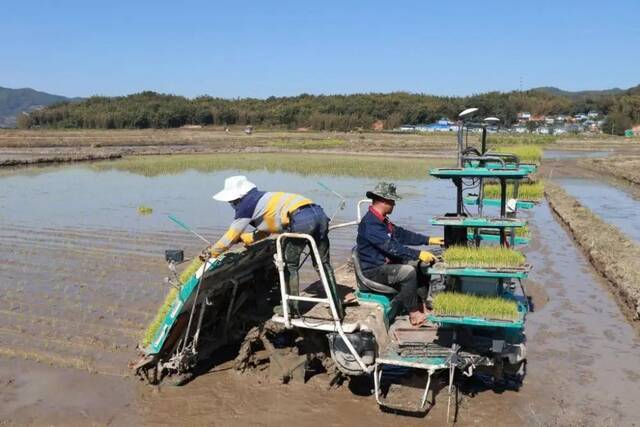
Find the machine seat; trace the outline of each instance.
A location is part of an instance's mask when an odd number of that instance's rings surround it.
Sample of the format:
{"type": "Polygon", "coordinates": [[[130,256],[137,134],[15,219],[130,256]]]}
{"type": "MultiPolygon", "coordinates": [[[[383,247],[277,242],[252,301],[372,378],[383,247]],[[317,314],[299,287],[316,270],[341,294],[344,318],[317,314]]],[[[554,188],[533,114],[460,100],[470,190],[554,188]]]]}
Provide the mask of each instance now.
{"type": "Polygon", "coordinates": [[[394,288],[371,280],[365,277],[362,271],[356,246],[352,250],[352,257],[354,268],[356,275],[356,280],[359,290],[365,292],[369,292],[381,294],[391,297],[395,296],[399,291],[394,288]]]}

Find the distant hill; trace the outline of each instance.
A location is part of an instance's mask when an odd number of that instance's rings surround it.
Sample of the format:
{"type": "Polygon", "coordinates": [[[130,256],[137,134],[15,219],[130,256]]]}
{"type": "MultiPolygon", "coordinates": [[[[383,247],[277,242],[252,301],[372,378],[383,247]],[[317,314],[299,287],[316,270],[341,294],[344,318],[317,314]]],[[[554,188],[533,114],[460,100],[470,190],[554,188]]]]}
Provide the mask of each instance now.
{"type": "Polygon", "coordinates": [[[640,85],[638,85],[636,86],[631,88],[626,91],[627,94],[630,95],[640,95],[640,85]]]}
{"type": "Polygon", "coordinates": [[[58,95],[54,95],[29,88],[13,89],[0,87],[0,127],[15,127],[16,123],[16,119],[19,114],[23,112],[30,112],[58,102],[79,100],[79,98],[73,99],[58,95]]]}
{"type": "MultiPolygon", "coordinates": [[[[566,91],[555,87],[540,87],[532,89],[532,91],[546,92],[553,95],[567,98],[573,101],[582,101],[588,98],[592,99],[607,96],[612,96],[619,95],[627,91],[627,90],[616,88],[601,90],[570,91],[566,91]]],[[[632,87],[629,91],[634,89],[632,87]]]]}
{"type": "Polygon", "coordinates": [[[640,122],[640,86],[626,90],[616,89],[570,92],[549,86],[525,91],[489,92],[460,97],[449,97],[403,92],[381,93],[361,93],[346,95],[316,95],[304,94],[286,97],[252,98],[223,98],[207,96],[192,98],[149,91],[118,97],[93,96],[80,102],[57,103],[33,112],[18,123],[23,128],[79,128],[94,129],[177,128],[185,125],[216,126],[243,125],[295,129],[303,127],[319,130],[336,130],[371,129],[374,124],[380,121],[384,122],[384,129],[393,129],[407,123],[431,123],[443,117],[455,118],[459,112],[468,107],[479,107],[478,117],[496,116],[507,126],[517,121],[518,111],[528,111],[534,115],[546,115],[573,114],[596,111],[606,116],[615,113],[612,117],[626,118],[611,129],[627,129],[632,124],[640,122]]]}

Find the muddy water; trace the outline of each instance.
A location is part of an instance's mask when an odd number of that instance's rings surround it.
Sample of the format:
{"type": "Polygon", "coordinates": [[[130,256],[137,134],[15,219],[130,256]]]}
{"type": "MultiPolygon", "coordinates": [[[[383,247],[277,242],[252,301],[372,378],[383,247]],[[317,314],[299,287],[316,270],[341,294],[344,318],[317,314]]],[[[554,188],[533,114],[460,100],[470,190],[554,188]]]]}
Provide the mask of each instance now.
{"type": "MultiPolygon", "coordinates": [[[[350,203],[335,221],[353,220],[356,201],[381,178],[303,174],[283,171],[243,170],[183,171],[169,175],[146,176],[110,167],[75,166],[32,170],[0,176],[0,321],[0,402],[0,422],[69,424],[108,423],[127,426],[131,423],[241,425],[279,425],[294,420],[301,425],[384,425],[401,422],[408,425],[443,425],[446,405],[441,403],[423,420],[380,413],[372,396],[359,396],[346,387],[328,392],[325,384],[285,386],[261,382],[256,376],[236,374],[224,364],[183,388],[149,389],[127,377],[126,362],[133,354],[138,335],[167,291],[161,279],[166,275],[161,253],[168,247],[184,248],[192,255],[203,245],[168,222],[165,215],[172,212],[213,240],[232,218],[232,209],[209,198],[230,174],[243,172],[265,189],[286,189],[308,195],[332,213],[337,200],[317,184],[318,180],[342,194],[350,203]],[[56,384],[63,384],[88,398],[81,404],[65,404],[55,394],[56,384]],[[139,216],[136,207],[142,204],[155,208],[151,216],[139,216]]],[[[461,425],[489,422],[500,425],[592,424],[596,425],[632,424],[640,413],[633,403],[640,399],[640,373],[634,365],[638,348],[636,335],[580,253],[543,204],[530,213],[536,243],[526,251],[535,268],[532,280],[544,287],[551,301],[529,316],[527,331],[529,339],[529,371],[522,391],[499,394],[484,390],[465,402],[461,412],[461,425]]],[[[398,223],[426,233],[436,231],[428,226],[429,218],[454,208],[453,186],[447,181],[391,177],[404,197],[393,216],[398,223]]],[[[335,265],[345,260],[354,241],[355,229],[342,229],[332,233],[332,251],[335,265]]]]}
{"type": "Polygon", "coordinates": [[[558,180],[564,189],[608,223],[616,226],[636,242],[640,242],[640,201],[629,196],[625,191],[603,182],[591,179],[567,179],[558,180]]]}
{"type": "Polygon", "coordinates": [[[640,412],[637,403],[640,398],[640,369],[637,365],[637,357],[640,346],[637,333],[627,322],[603,282],[595,276],[592,268],[572,242],[570,236],[554,219],[546,204],[537,208],[531,222],[535,241],[526,254],[535,267],[531,279],[544,284],[550,301],[543,309],[530,315],[527,324],[528,348],[528,373],[525,386],[519,394],[513,396],[514,411],[526,424],[541,425],[631,425],[636,423],[640,412]]]}

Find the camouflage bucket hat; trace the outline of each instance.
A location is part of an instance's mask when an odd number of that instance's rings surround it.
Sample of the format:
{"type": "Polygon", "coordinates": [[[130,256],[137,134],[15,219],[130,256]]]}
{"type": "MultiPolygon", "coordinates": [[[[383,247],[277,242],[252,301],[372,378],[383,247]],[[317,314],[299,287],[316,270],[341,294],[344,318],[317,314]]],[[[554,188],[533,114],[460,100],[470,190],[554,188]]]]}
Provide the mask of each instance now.
{"type": "Polygon", "coordinates": [[[395,201],[402,199],[396,192],[396,185],[393,183],[381,182],[378,183],[373,191],[366,191],[366,197],[372,199],[379,198],[395,201]]]}

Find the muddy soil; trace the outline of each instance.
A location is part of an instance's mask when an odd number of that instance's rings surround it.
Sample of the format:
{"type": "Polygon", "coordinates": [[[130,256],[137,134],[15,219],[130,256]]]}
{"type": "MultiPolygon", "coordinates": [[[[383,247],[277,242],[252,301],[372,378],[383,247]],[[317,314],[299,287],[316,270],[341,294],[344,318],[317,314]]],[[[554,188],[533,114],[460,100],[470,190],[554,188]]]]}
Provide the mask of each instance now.
{"type": "MultiPolygon", "coordinates": [[[[51,222],[35,226],[0,218],[0,300],[0,423],[22,425],[152,424],[169,425],[278,425],[294,422],[299,425],[338,425],[375,426],[401,423],[408,425],[445,425],[446,397],[439,396],[435,407],[424,419],[381,413],[367,386],[344,386],[330,392],[320,376],[305,384],[279,385],[253,373],[239,374],[224,362],[182,388],[151,388],[131,378],[125,364],[134,356],[139,335],[167,291],[161,283],[166,271],[161,252],[168,247],[182,247],[193,253],[200,248],[189,236],[158,231],[133,232],[118,226],[95,227],[88,219],[86,225],[71,228],[51,222]]],[[[640,417],[640,368],[636,367],[640,344],[637,331],[628,323],[607,288],[563,228],[556,221],[545,203],[532,211],[533,244],[524,251],[534,267],[530,288],[534,295],[535,311],[528,316],[527,327],[529,362],[524,386],[518,391],[493,392],[479,383],[468,385],[459,416],[459,425],[634,425],[640,417]]],[[[347,259],[349,245],[339,238],[333,260],[347,259]]],[[[427,210],[445,211],[449,206],[440,204],[427,210]]]]}
{"type": "MultiPolygon", "coordinates": [[[[182,388],[148,387],[128,376],[125,363],[133,354],[137,333],[156,307],[163,291],[156,286],[163,267],[152,252],[165,244],[168,236],[143,235],[134,239],[114,232],[93,232],[87,233],[52,232],[43,240],[20,243],[5,234],[1,239],[16,247],[1,257],[15,260],[8,270],[3,269],[3,285],[9,277],[16,286],[3,286],[3,297],[10,305],[3,313],[2,348],[6,357],[0,358],[0,400],[0,420],[8,423],[43,425],[96,424],[126,425],[131,422],[166,425],[278,425],[295,420],[301,425],[386,425],[399,422],[408,425],[445,425],[446,401],[443,393],[425,420],[380,412],[367,386],[329,390],[321,377],[306,384],[279,385],[255,373],[239,374],[224,362],[182,388]],[[16,255],[29,253],[33,259],[48,259],[46,272],[40,271],[26,258],[16,259],[16,255]],[[44,284],[61,279],[74,284],[61,293],[52,291],[44,284]],[[60,397],[56,384],[70,389],[71,396],[83,396],[69,400],[60,397]],[[107,268],[98,261],[105,256],[120,268],[107,268]],[[109,241],[109,245],[87,248],[87,242],[109,241]],[[63,239],[69,239],[66,250],[59,248],[63,239]],[[38,360],[45,363],[21,362],[22,358],[38,360]],[[84,287],[86,270],[92,273],[84,287]],[[118,256],[114,247],[127,254],[118,256]]],[[[532,230],[539,239],[526,252],[535,267],[532,277],[535,309],[527,318],[529,362],[524,386],[519,390],[499,393],[484,389],[482,384],[470,384],[460,410],[459,424],[463,426],[491,422],[496,425],[632,425],[640,413],[635,403],[640,396],[640,370],[636,365],[639,346],[637,333],[626,321],[607,290],[545,204],[534,212],[532,230]]]]}
{"type": "MultiPolygon", "coordinates": [[[[610,281],[615,294],[620,296],[622,306],[630,310],[630,317],[634,319],[638,318],[640,314],[640,274],[637,268],[637,261],[640,256],[640,246],[629,239],[624,232],[624,228],[618,228],[610,224],[587,208],[557,185],[549,183],[544,191],[551,206],[562,222],[566,224],[575,239],[590,259],[597,270],[610,281]]],[[[628,223],[633,224],[635,218],[629,218],[628,223]]]]}
{"type": "Polygon", "coordinates": [[[640,199],[635,198],[623,189],[626,187],[618,188],[606,182],[583,178],[566,178],[554,181],[579,202],[607,223],[616,227],[636,243],[640,243],[640,199]]]}
{"type": "Polygon", "coordinates": [[[602,159],[585,159],[580,161],[580,165],[598,172],[603,172],[619,179],[626,181],[631,184],[640,185],[640,156],[634,155],[636,156],[617,156],[612,158],[602,159]]]}

